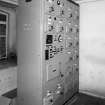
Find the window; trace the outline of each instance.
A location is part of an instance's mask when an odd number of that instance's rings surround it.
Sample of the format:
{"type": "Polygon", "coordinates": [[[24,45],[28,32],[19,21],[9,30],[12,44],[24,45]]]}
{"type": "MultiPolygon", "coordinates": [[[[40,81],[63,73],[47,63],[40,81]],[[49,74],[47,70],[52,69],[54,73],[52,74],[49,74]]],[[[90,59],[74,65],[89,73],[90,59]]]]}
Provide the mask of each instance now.
{"type": "Polygon", "coordinates": [[[0,60],[3,59],[7,58],[7,43],[8,29],[8,14],[2,11],[0,11],[0,60]]]}

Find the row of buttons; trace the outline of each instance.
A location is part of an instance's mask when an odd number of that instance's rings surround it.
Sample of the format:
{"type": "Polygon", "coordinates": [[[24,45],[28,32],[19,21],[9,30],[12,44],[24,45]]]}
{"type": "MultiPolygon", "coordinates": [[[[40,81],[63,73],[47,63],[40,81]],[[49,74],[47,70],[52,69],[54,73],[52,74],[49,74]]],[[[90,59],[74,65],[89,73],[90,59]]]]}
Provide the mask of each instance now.
{"type": "Polygon", "coordinates": [[[51,45],[48,45],[45,51],[45,59],[48,60],[51,58],[52,58],[56,55],[63,52],[64,48],[63,46],[59,46],[59,47],[51,45]]]}

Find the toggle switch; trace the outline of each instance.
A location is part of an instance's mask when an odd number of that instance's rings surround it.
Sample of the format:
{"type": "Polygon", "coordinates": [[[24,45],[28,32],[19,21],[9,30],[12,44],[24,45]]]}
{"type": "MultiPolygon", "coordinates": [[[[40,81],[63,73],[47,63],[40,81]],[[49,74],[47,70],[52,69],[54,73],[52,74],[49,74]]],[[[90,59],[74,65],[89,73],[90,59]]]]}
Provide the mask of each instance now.
{"type": "Polygon", "coordinates": [[[52,18],[49,14],[48,19],[48,24],[50,22],[51,24],[52,18]]]}
{"type": "Polygon", "coordinates": [[[73,16],[71,12],[69,15],[69,18],[72,18],[73,16]]]}
{"type": "Polygon", "coordinates": [[[50,7],[49,8],[49,13],[53,12],[54,11],[54,7],[52,6],[50,7]]]}
{"type": "Polygon", "coordinates": [[[61,10],[60,12],[60,16],[63,16],[65,12],[63,11],[65,10],[61,10]]]}
{"type": "Polygon", "coordinates": [[[60,5],[61,4],[60,0],[57,0],[57,5],[60,5]]]}
{"type": "Polygon", "coordinates": [[[48,31],[52,31],[54,28],[54,26],[53,25],[49,25],[48,27],[48,31]]]}

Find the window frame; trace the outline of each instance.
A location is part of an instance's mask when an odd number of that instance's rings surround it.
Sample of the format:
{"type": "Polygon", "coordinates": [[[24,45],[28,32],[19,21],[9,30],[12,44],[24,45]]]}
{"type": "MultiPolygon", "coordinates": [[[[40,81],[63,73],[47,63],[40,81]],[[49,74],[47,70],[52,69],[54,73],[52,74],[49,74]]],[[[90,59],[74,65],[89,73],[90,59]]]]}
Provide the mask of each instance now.
{"type": "MultiPolygon", "coordinates": [[[[4,53],[6,53],[5,57],[0,57],[0,60],[5,59],[7,59],[9,57],[7,56],[8,54],[7,50],[8,46],[8,39],[9,27],[9,14],[6,12],[2,10],[0,10],[0,13],[6,16],[6,21],[0,21],[0,24],[5,24],[6,26],[6,35],[0,35],[0,38],[3,37],[5,38],[5,44],[6,52],[4,53]]],[[[2,55],[1,54],[1,56],[2,56],[2,55]]]]}

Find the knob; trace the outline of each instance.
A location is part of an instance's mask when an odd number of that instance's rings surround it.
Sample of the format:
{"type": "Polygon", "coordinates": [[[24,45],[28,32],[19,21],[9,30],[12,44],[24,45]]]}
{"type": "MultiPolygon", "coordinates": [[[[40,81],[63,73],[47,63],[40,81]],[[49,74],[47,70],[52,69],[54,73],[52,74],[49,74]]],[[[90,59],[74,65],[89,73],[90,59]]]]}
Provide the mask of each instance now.
{"type": "Polygon", "coordinates": [[[78,27],[76,30],[77,34],[79,31],[78,27]]]}
{"type": "Polygon", "coordinates": [[[54,7],[52,6],[50,7],[49,8],[49,13],[53,12],[54,11],[54,7]]]}
{"type": "Polygon", "coordinates": [[[60,0],[57,0],[57,5],[60,5],[61,4],[60,0]]]}
{"type": "Polygon", "coordinates": [[[79,68],[76,68],[77,73],[79,70],[79,68]]]}
{"type": "Polygon", "coordinates": [[[60,77],[64,77],[64,75],[61,71],[60,73],[60,77]]]}
{"type": "Polygon", "coordinates": [[[59,0],[57,0],[57,5],[60,5],[58,6],[63,7],[64,5],[64,3],[59,0]]]}
{"type": "Polygon", "coordinates": [[[62,35],[59,35],[58,40],[58,42],[62,42],[63,40],[62,35]]]}
{"type": "Polygon", "coordinates": [[[72,18],[73,16],[71,12],[69,15],[69,18],[72,18]]]}
{"type": "Polygon", "coordinates": [[[63,92],[60,90],[59,90],[55,92],[57,93],[55,94],[62,95],[63,95],[63,92]]]}
{"type": "Polygon", "coordinates": [[[61,89],[61,84],[57,84],[57,89],[61,89]]]}
{"type": "Polygon", "coordinates": [[[54,26],[53,25],[49,25],[48,27],[48,31],[52,31],[54,28],[54,26]]]}
{"type": "Polygon", "coordinates": [[[47,96],[50,96],[52,94],[51,91],[48,90],[47,92],[47,96]]]}
{"type": "Polygon", "coordinates": [[[69,58],[70,63],[72,60],[73,62],[73,57],[72,56],[70,57],[69,58]]]}
{"type": "Polygon", "coordinates": [[[49,100],[52,104],[54,100],[52,99],[49,100]]]}
{"type": "Polygon", "coordinates": [[[61,92],[60,91],[56,91],[56,94],[60,94],[61,92]]]}
{"type": "Polygon", "coordinates": [[[48,19],[48,21],[51,22],[52,20],[52,18],[49,14],[48,19]]]}

